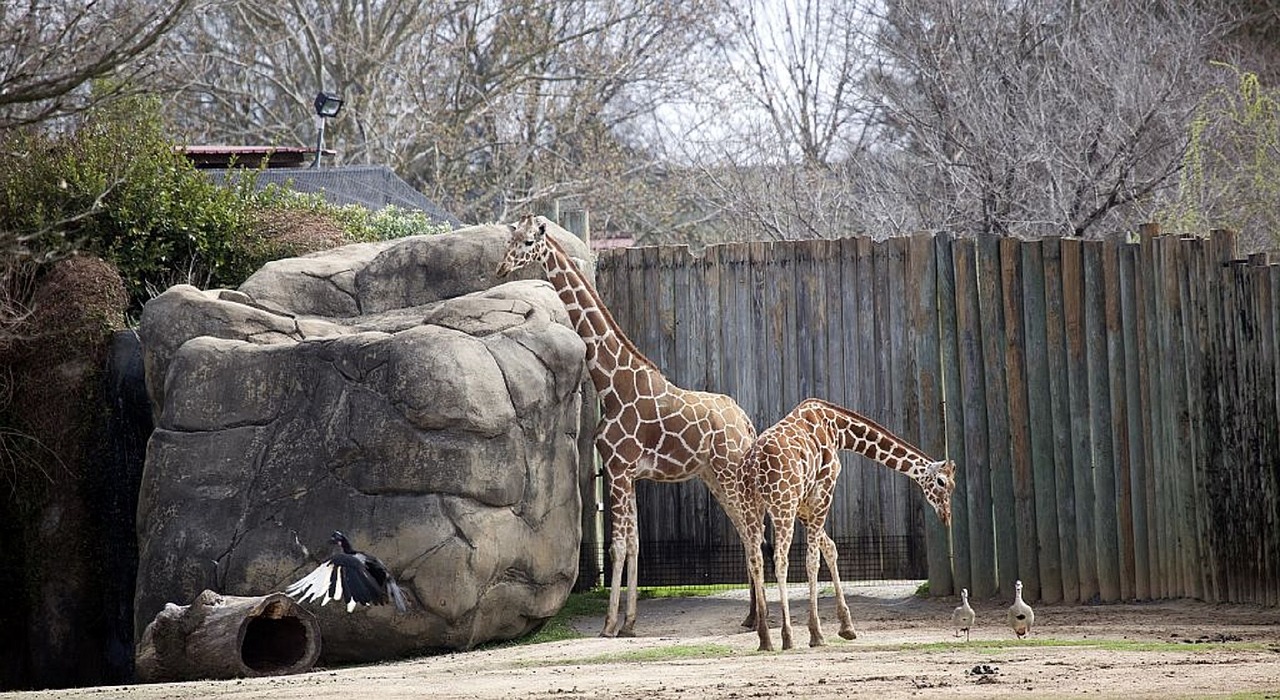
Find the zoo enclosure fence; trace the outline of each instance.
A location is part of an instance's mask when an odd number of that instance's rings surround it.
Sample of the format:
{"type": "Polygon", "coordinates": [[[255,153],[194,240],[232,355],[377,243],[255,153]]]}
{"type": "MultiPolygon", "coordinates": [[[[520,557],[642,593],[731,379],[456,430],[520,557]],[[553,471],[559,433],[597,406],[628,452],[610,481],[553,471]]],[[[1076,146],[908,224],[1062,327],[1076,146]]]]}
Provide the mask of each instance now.
{"type": "MultiPolygon", "coordinates": [[[[943,529],[904,477],[847,453],[827,529],[837,540],[875,535],[906,538],[924,558],[932,592],[945,595],[967,586],[976,598],[1011,594],[1013,580],[1022,579],[1029,600],[1080,602],[1192,597],[1212,602],[1280,603],[1280,267],[1267,255],[1239,256],[1232,232],[1171,237],[1148,225],[1135,236],[1115,241],[967,239],[930,235],[879,241],[863,238],[711,246],[696,256],[681,246],[605,250],[598,259],[597,281],[603,301],[634,343],[678,385],[734,396],[762,430],[807,396],[826,398],[864,413],[933,455],[952,457],[959,466],[950,532],[943,529]]],[[[669,558],[660,543],[712,541],[737,543],[731,527],[699,483],[640,484],[638,502],[644,569],[678,557],[695,573],[704,550],[676,548],[669,558]]]]}

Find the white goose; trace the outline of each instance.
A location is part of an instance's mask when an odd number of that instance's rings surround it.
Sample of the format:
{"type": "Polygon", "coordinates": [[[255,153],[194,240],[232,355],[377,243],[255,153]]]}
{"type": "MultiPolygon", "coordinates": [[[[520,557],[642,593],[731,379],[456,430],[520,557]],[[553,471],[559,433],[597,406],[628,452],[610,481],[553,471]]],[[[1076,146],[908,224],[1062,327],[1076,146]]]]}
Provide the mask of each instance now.
{"type": "Polygon", "coordinates": [[[967,588],[962,588],[961,593],[961,605],[954,609],[952,617],[952,621],[955,628],[957,637],[963,632],[967,641],[969,641],[969,634],[975,618],[975,613],[968,600],[968,592],[967,588]]]}
{"type": "Polygon", "coordinates": [[[1019,579],[1015,584],[1015,600],[1008,610],[1007,619],[1010,626],[1018,638],[1022,638],[1028,635],[1034,622],[1034,610],[1024,602],[1022,596],[1023,584],[1019,579]]]}

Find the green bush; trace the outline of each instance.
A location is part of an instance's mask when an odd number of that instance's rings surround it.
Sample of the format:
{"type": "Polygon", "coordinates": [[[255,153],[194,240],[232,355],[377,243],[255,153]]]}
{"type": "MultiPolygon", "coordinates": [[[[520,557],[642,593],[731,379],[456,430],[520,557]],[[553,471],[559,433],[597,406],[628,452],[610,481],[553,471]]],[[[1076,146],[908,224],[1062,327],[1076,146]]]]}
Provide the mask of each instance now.
{"type": "Polygon", "coordinates": [[[78,250],[107,259],[121,271],[135,312],[153,292],[184,281],[204,287],[235,287],[265,262],[293,252],[269,238],[260,227],[264,212],[301,209],[337,223],[337,240],[325,240],[326,244],[387,239],[442,230],[421,214],[388,208],[374,213],[358,205],[335,207],[318,196],[301,194],[275,186],[256,192],[256,171],[248,170],[226,187],[218,184],[196,169],[167,136],[156,99],[138,98],[109,104],[86,113],[78,122],[60,131],[28,129],[0,133],[0,258],[6,265],[42,263],[78,250]]]}
{"type": "Polygon", "coordinates": [[[1202,97],[1196,113],[1188,128],[1188,146],[1183,160],[1178,190],[1172,200],[1155,216],[1167,232],[1207,234],[1213,228],[1227,228],[1242,233],[1243,253],[1280,245],[1280,212],[1275,205],[1280,196],[1280,88],[1263,84],[1257,74],[1220,63],[1216,65],[1227,73],[1225,84],[1202,97]]]}
{"type": "Polygon", "coordinates": [[[0,217],[6,230],[7,257],[26,256],[38,260],[52,259],[75,249],[104,258],[119,268],[135,306],[145,299],[147,288],[182,275],[196,275],[215,285],[244,277],[254,263],[258,247],[251,233],[253,199],[244,191],[253,184],[247,181],[238,188],[221,188],[195,169],[165,135],[156,101],[138,98],[91,110],[72,128],[63,131],[17,130],[0,136],[0,217]]]}
{"type": "Polygon", "coordinates": [[[256,206],[261,210],[307,211],[333,220],[342,228],[346,239],[350,242],[368,242],[390,240],[415,235],[442,233],[451,229],[448,225],[436,223],[424,213],[406,210],[390,205],[378,210],[372,210],[357,204],[335,205],[328,202],[318,193],[300,193],[273,183],[268,185],[256,195],[256,206]]]}

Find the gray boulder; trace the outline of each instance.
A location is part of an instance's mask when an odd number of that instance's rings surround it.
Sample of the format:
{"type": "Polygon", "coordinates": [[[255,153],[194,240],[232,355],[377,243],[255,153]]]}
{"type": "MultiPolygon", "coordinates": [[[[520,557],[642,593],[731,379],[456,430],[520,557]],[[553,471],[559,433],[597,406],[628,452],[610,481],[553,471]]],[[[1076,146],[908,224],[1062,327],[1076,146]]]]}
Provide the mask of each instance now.
{"type": "MultiPolygon", "coordinates": [[[[409,598],[410,612],[398,616],[388,607],[346,611],[335,604],[317,609],[323,640],[322,663],[376,660],[434,649],[457,650],[526,634],[560,609],[576,577],[581,533],[578,440],[585,349],[549,283],[528,278],[496,285],[492,275],[505,246],[506,227],[478,226],[446,234],[361,245],[270,263],[234,291],[173,287],[146,304],[139,329],[156,427],[149,444],[138,509],[139,568],[135,600],[137,635],[170,602],[186,602],[206,588],[226,595],[255,596],[277,591],[330,555],[329,533],[344,530],[356,547],[378,555],[396,575],[409,598]]],[[[563,244],[586,259],[581,241],[556,231],[563,244]]]]}

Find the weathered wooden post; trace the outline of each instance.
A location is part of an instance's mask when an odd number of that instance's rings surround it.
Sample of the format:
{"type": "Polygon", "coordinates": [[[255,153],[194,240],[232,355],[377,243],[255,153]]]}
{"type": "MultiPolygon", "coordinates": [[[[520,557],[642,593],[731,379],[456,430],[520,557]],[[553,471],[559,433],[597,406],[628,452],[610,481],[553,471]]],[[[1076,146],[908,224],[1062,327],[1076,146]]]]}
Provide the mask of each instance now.
{"type": "Polygon", "coordinates": [[[145,629],[136,654],[136,671],[139,682],[154,682],[280,675],[310,671],[321,652],[320,628],[313,615],[281,592],[258,597],[222,596],[206,589],[188,606],[169,603],[145,629]]]}

